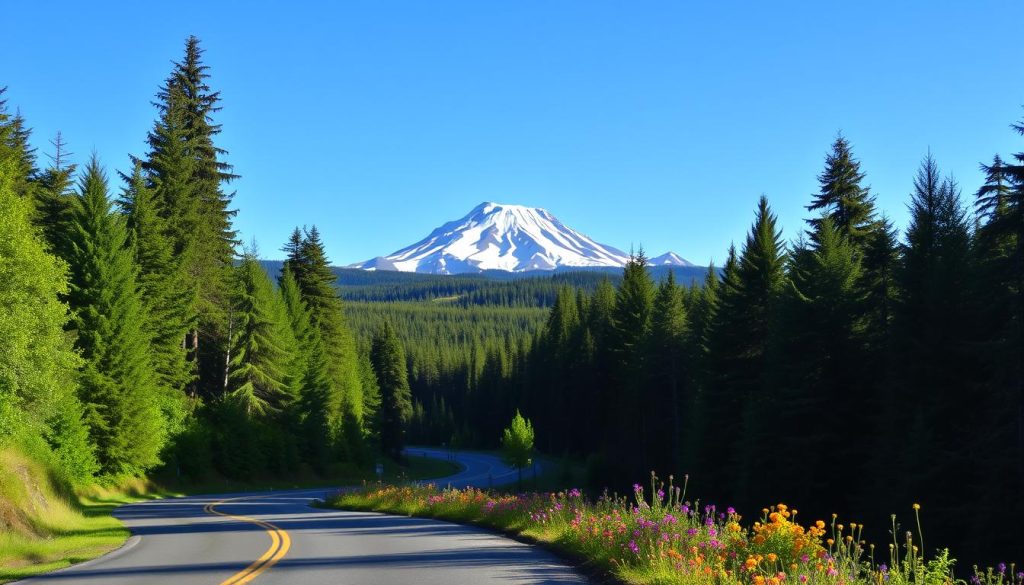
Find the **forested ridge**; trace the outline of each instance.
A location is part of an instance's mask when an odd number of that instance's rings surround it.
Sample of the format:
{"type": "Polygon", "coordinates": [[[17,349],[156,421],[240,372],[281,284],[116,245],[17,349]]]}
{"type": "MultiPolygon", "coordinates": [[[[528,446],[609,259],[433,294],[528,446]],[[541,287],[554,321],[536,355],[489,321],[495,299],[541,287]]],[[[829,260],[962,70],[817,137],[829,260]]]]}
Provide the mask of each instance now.
{"type": "Polygon", "coordinates": [[[286,260],[270,267],[238,242],[229,154],[218,146],[220,97],[193,36],[156,96],[147,149],[111,173],[96,153],[77,166],[61,134],[43,158],[31,147],[29,123],[0,100],[0,441],[46,454],[70,482],[85,484],[156,473],[183,478],[330,475],[373,462],[379,450],[395,456],[407,440],[494,448],[517,409],[535,424],[537,446],[548,454],[584,460],[593,487],[623,491],[652,472],[688,474],[692,493],[754,517],[763,506],[783,500],[818,518],[835,513],[867,523],[866,538],[886,543],[890,513],[921,502],[931,546],[953,546],[959,558],[993,562],[1024,549],[1024,185],[1024,152],[984,163],[986,183],[964,190],[928,153],[915,174],[908,169],[910,224],[899,231],[877,207],[849,141],[836,137],[807,206],[807,222],[784,235],[765,196],[759,200],[751,229],[721,268],[708,267],[700,285],[691,285],[691,272],[652,269],[641,250],[619,275],[570,272],[541,277],[375,275],[333,269],[317,227],[297,228],[282,248],[286,260]]]}

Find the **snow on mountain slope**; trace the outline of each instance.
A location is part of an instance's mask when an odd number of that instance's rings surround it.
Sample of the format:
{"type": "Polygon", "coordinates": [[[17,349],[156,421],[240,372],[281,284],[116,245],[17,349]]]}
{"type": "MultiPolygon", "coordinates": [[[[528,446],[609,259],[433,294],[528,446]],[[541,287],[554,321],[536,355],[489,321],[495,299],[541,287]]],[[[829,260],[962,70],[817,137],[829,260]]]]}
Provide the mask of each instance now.
{"type": "Polygon", "coordinates": [[[479,205],[463,218],[443,225],[419,242],[388,255],[354,265],[363,269],[445,274],[500,270],[516,272],[538,270],[550,270],[560,267],[617,267],[626,264],[628,255],[613,247],[601,244],[564,224],[544,209],[487,202],[479,205]]]}
{"type": "Polygon", "coordinates": [[[649,259],[649,264],[653,266],[676,266],[691,267],[695,265],[680,256],[674,252],[670,251],[662,255],[649,259]]]}

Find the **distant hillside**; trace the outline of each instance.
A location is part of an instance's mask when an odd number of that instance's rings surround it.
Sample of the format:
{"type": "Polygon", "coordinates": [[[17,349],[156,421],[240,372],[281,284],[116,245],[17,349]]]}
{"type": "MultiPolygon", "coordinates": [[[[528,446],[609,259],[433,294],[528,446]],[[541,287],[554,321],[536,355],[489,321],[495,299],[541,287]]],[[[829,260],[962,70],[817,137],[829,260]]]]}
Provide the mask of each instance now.
{"type": "MultiPolygon", "coordinates": [[[[379,302],[424,301],[444,302],[459,305],[546,307],[552,304],[559,288],[566,286],[579,287],[589,292],[594,290],[600,281],[608,279],[615,285],[621,278],[622,268],[568,268],[551,271],[511,272],[493,270],[475,274],[443,275],[388,271],[368,271],[360,269],[333,267],[342,298],[351,301],[379,302]]],[[[707,267],[655,266],[650,269],[653,277],[660,282],[672,270],[678,283],[687,285],[703,283],[707,267]]],[[[276,281],[284,262],[275,260],[263,260],[262,265],[276,281]]]]}

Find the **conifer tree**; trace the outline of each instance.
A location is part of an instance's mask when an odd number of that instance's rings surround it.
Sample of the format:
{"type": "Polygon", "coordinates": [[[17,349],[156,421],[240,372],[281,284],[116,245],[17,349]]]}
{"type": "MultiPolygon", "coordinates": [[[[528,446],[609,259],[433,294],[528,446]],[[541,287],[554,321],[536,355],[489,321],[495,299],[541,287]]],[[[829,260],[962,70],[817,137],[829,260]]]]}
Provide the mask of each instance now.
{"type": "MultiPolygon", "coordinates": [[[[866,356],[861,341],[864,318],[863,296],[859,286],[862,271],[859,254],[846,236],[839,232],[828,216],[818,223],[812,244],[798,242],[790,257],[790,281],[784,294],[781,324],[783,334],[777,336],[779,368],[773,383],[780,388],[779,403],[786,405],[774,419],[786,432],[784,438],[769,435],[769,448],[777,452],[797,451],[803,445],[816,445],[814,452],[776,463],[784,466],[783,477],[805,477],[799,485],[775,483],[765,488],[797,494],[809,506],[844,506],[843,495],[827,490],[830,481],[854,469],[865,457],[860,437],[868,422],[868,410],[863,407],[865,379],[862,373],[866,356]],[[834,424],[832,412],[844,413],[843,425],[834,424]]],[[[861,475],[852,472],[850,482],[858,481],[861,475]]]]}
{"type": "Polygon", "coordinates": [[[202,50],[196,37],[188,37],[183,60],[177,63],[157,95],[158,119],[148,137],[149,152],[142,162],[143,169],[155,192],[161,214],[167,221],[168,235],[173,238],[174,255],[179,259],[188,292],[187,319],[191,328],[187,345],[196,364],[197,385],[192,392],[202,389],[208,396],[223,392],[226,375],[225,356],[228,297],[237,235],[230,224],[236,211],[230,209],[231,195],[223,192],[223,184],[235,178],[229,165],[222,160],[226,152],[215,145],[214,140],[221,127],[212,122],[212,117],[219,109],[220,94],[211,90],[207,83],[208,67],[202,63],[202,50]]]}
{"type": "MultiPolygon", "coordinates": [[[[126,182],[119,203],[125,216],[139,272],[138,284],[147,312],[147,328],[152,334],[153,363],[162,386],[172,390],[177,397],[192,380],[193,372],[183,344],[189,329],[187,309],[189,295],[179,258],[175,256],[173,241],[168,235],[167,221],[161,214],[155,191],[147,184],[140,161],[136,161],[131,176],[122,176],[126,182]]],[[[168,415],[176,428],[184,412],[184,402],[178,398],[178,407],[168,415]]]]}
{"type": "MultiPolygon", "coordinates": [[[[897,330],[900,366],[897,379],[902,387],[894,413],[898,416],[892,428],[919,429],[932,435],[931,443],[916,452],[908,449],[902,452],[904,458],[891,473],[901,480],[889,489],[897,496],[910,497],[921,482],[938,482],[954,457],[939,457],[940,452],[953,452],[964,439],[945,423],[968,411],[968,398],[976,369],[967,350],[971,344],[972,316],[967,296],[970,255],[970,236],[969,227],[956,184],[950,179],[943,180],[930,153],[924,160],[915,180],[910,207],[911,217],[903,250],[903,263],[899,274],[901,294],[894,326],[897,330]]],[[[936,489],[933,501],[952,506],[956,501],[952,493],[941,494],[936,489]]],[[[911,436],[895,438],[909,443],[911,436]]]]}
{"type": "MultiPolygon", "coordinates": [[[[859,250],[864,250],[874,223],[874,200],[868,188],[861,185],[865,175],[860,169],[860,162],[853,157],[851,146],[841,134],[835,140],[830,151],[826,156],[826,168],[818,178],[820,189],[807,209],[811,211],[819,211],[831,219],[836,229],[851,240],[859,250]]],[[[819,218],[808,220],[814,229],[820,222],[819,218]]]]}
{"type": "Polygon", "coordinates": [[[412,403],[407,377],[407,368],[403,349],[390,323],[385,321],[378,334],[374,337],[370,352],[370,357],[380,389],[381,400],[378,425],[382,450],[386,454],[394,459],[398,459],[404,446],[405,437],[412,414],[412,403]]]}
{"type": "Polygon", "coordinates": [[[297,349],[293,366],[298,376],[299,398],[294,407],[296,411],[295,416],[301,438],[299,445],[304,461],[319,473],[326,473],[331,454],[332,432],[327,410],[330,398],[330,382],[327,370],[327,359],[319,329],[313,326],[308,308],[303,300],[290,266],[286,262],[279,279],[280,292],[290,319],[293,335],[297,342],[297,349]]]}
{"type": "Polygon", "coordinates": [[[110,475],[139,475],[156,465],[168,430],[160,408],[166,397],[158,384],[150,359],[150,332],[145,329],[147,321],[137,282],[137,275],[124,218],[113,212],[107,192],[107,179],[94,155],[80,181],[78,198],[72,213],[73,230],[69,237],[69,260],[71,271],[69,300],[74,316],[73,323],[77,336],[77,345],[85,361],[79,394],[86,410],[86,418],[103,473],[110,475]]]}
{"type": "Polygon", "coordinates": [[[229,341],[231,357],[228,384],[228,397],[242,408],[248,417],[256,417],[281,411],[296,398],[293,363],[296,343],[285,303],[274,289],[273,284],[252,253],[245,256],[236,271],[235,297],[231,314],[232,334],[229,341]]]}
{"type": "Polygon", "coordinates": [[[609,455],[624,479],[638,474],[649,468],[651,430],[649,416],[646,407],[649,398],[645,381],[647,354],[655,287],[648,270],[647,259],[642,249],[631,257],[623,271],[623,280],[617,291],[612,316],[613,329],[610,341],[615,366],[613,382],[616,386],[612,404],[616,413],[612,426],[618,443],[609,455]]]}
{"type": "Polygon", "coordinates": [[[332,429],[340,429],[342,423],[343,405],[348,404],[352,409],[356,421],[362,421],[362,397],[358,359],[354,338],[346,323],[342,303],[335,287],[336,277],[330,267],[318,230],[315,226],[300,236],[295,232],[285,248],[288,257],[285,264],[295,278],[302,300],[308,308],[311,324],[318,330],[323,346],[329,383],[327,399],[324,408],[332,429]]]}
{"type": "Polygon", "coordinates": [[[668,276],[659,286],[653,302],[649,347],[650,359],[648,366],[648,375],[651,384],[645,407],[651,424],[651,447],[660,455],[653,458],[654,467],[664,473],[679,469],[681,462],[681,441],[683,437],[683,411],[686,370],[684,351],[687,323],[682,291],[676,284],[674,273],[670,271],[668,276]]]}
{"type": "Polygon", "coordinates": [[[50,251],[59,256],[66,252],[65,237],[68,230],[68,222],[74,196],[74,177],[77,165],[67,162],[72,154],[59,131],[51,142],[54,148],[54,154],[47,154],[52,164],[39,175],[35,191],[35,223],[41,229],[50,251]]]}
{"type": "Polygon", "coordinates": [[[10,183],[10,189],[17,195],[23,197],[33,197],[35,184],[34,179],[37,173],[35,149],[28,144],[31,132],[20,112],[9,113],[5,96],[7,87],[0,87],[0,162],[9,161],[10,166],[7,171],[10,183]]]}
{"type": "Polygon", "coordinates": [[[761,417],[774,397],[766,369],[769,365],[768,354],[777,314],[777,303],[785,282],[784,265],[786,256],[776,218],[770,209],[766,197],[761,196],[755,219],[738,260],[733,249],[726,264],[712,343],[714,380],[708,401],[709,416],[723,423],[720,433],[737,444],[715,446],[711,454],[712,461],[729,463],[712,475],[716,488],[727,494],[735,494],[734,501],[744,502],[749,497],[752,479],[758,472],[754,465],[766,464],[762,451],[765,431],[761,417]]]}

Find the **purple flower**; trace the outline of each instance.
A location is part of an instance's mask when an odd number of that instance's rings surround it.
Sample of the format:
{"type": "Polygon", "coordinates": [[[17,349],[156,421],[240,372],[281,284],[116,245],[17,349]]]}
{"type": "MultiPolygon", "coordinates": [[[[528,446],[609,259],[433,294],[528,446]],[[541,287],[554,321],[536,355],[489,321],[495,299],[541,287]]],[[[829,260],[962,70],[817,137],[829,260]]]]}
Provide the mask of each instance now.
{"type": "Polygon", "coordinates": [[[635,554],[639,554],[639,548],[635,541],[631,540],[628,544],[628,548],[635,554]]]}
{"type": "Polygon", "coordinates": [[[699,533],[698,529],[694,528],[691,528],[687,530],[687,534],[690,536],[695,536],[699,533]]]}
{"type": "Polygon", "coordinates": [[[997,567],[999,571],[1000,575],[1004,575],[1007,567],[1005,563],[998,563],[997,567]]]}
{"type": "Polygon", "coordinates": [[[727,513],[731,515],[736,513],[735,509],[731,506],[726,509],[727,513]]]}
{"type": "Polygon", "coordinates": [[[571,488],[573,489],[569,490],[568,495],[571,498],[578,498],[582,495],[580,490],[576,488],[571,488]]]}
{"type": "MultiPolygon", "coordinates": [[[[879,568],[880,572],[884,574],[888,572],[888,568],[886,564],[883,563],[879,565],[879,568]]],[[[806,558],[805,554],[803,558],[802,556],[802,560],[806,558]]]]}
{"type": "Polygon", "coordinates": [[[658,495],[659,500],[663,500],[665,496],[665,492],[663,490],[659,489],[657,492],[657,497],[658,495]]]}
{"type": "Polygon", "coordinates": [[[633,489],[635,493],[641,493],[643,490],[642,486],[639,484],[633,484],[633,489]]]}

